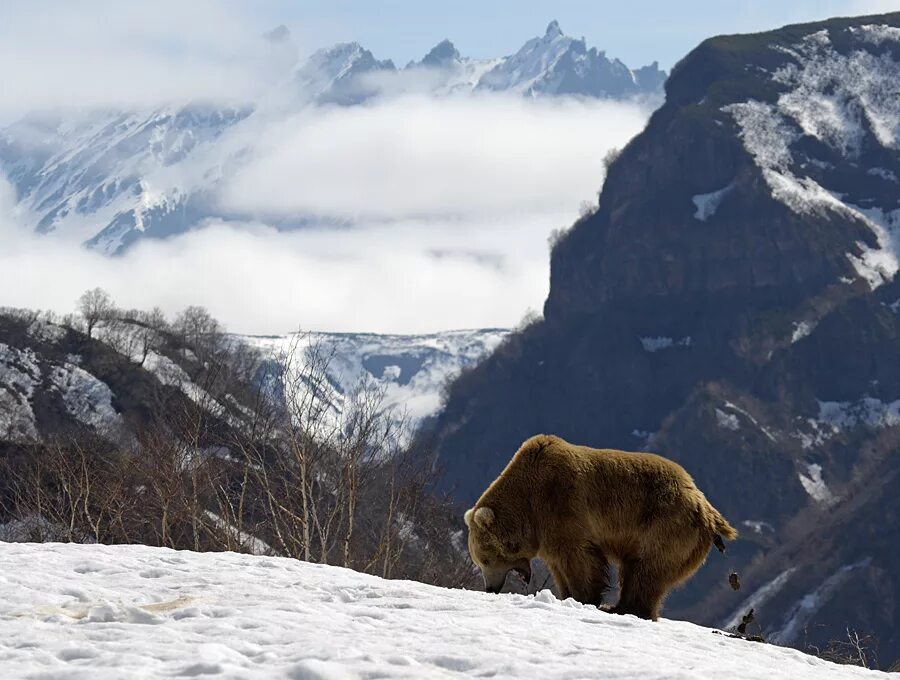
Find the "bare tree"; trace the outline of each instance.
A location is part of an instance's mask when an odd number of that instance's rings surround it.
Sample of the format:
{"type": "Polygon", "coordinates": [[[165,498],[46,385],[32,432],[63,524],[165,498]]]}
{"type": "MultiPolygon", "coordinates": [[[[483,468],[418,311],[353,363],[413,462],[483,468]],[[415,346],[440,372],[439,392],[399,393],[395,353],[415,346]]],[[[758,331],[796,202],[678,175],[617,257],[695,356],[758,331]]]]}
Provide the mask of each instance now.
{"type": "Polygon", "coordinates": [[[173,329],[183,344],[183,349],[193,351],[201,361],[206,361],[221,349],[222,326],[203,306],[189,306],[179,314],[173,325],[173,329]]]}
{"type": "Polygon", "coordinates": [[[115,307],[111,298],[107,292],[98,287],[84,292],[78,300],[78,310],[85,323],[87,336],[91,338],[95,327],[99,324],[109,320],[114,315],[115,307]]]}

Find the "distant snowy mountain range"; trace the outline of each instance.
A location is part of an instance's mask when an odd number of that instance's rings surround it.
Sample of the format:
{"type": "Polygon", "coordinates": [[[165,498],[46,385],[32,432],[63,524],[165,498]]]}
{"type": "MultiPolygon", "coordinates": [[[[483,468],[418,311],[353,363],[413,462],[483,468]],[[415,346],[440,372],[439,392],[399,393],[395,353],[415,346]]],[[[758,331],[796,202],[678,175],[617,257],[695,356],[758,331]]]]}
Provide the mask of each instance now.
{"type": "MultiPolygon", "coordinates": [[[[272,83],[268,91],[255,101],[225,107],[201,102],[183,102],[152,110],[33,113],[0,131],[0,171],[12,184],[18,199],[16,215],[39,234],[52,232],[106,254],[119,254],[142,238],[161,238],[181,233],[207,218],[243,218],[247,215],[231,215],[216,201],[216,189],[252,156],[261,131],[290,114],[318,105],[354,105],[370,99],[408,94],[443,96],[482,93],[509,93],[531,98],[566,96],[615,99],[660,97],[666,74],[655,64],[634,71],[578,39],[566,36],[554,20],[543,35],[530,40],[513,56],[482,60],[463,58],[450,41],[439,42],[422,60],[399,69],[389,60],[380,61],[358,43],[343,44],[319,51],[300,64],[288,30],[282,26],[264,36],[273,50],[266,82],[272,83]]],[[[300,216],[285,228],[301,225],[314,216],[300,216]]]]}
{"type": "Polygon", "coordinates": [[[456,92],[511,92],[533,97],[565,95],[615,99],[660,93],[667,74],[655,63],[633,71],[619,60],[608,58],[604,52],[587,46],[584,38],[576,39],[564,34],[557,21],[552,21],[542,36],[530,39],[514,55],[490,59],[472,59],[463,57],[450,40],[441,41],[421,61],[411,61],[404,69],[398,69],[391,60],[380,61],[357,43],[346,43],[316,52],[296,73],[297,82],[318,102],[354,104],[382,92],[421,91],[444,94],[456,92]]]}
{"type": "Polygon", "coordinates": [[[291,371],[302,379],[309,375],[311,356],[322,356],[328,384],[327,391],[319,396],[331,418],[339,422],[344,411],[344,404],[361,385],[374,382],[382,392],[384,408],[390,410],[398,422],[402,420],[412,429],[437,414],[441,406],[444,387],[464,370],[473,366],[493,352],[510,332],[501,328],[451,331],[422,335],[386,335],[366,333],[306,333],[283,336],[237,336],[242,342],[258,350],[263,360],[289,366],[291,371]]]}

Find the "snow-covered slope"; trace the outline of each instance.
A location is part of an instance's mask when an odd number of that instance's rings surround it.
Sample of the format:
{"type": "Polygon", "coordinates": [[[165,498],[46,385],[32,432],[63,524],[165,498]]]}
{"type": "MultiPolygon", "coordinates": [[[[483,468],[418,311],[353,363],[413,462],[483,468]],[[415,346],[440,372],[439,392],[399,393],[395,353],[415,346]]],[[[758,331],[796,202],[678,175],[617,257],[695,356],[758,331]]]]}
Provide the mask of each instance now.
{"type": "Polygon", "coordinates": [[[570,600],[559,601],[546,590],[535,596],[503,595],[440,588],[407,581],[388,581],[348,570],[279,558],[256,557],[232,553],[190,553],[138,546],[0,544],[0,575],[5,595],[0,605],[0,669],[4,677],[124,678],[129,677],[189,677],[322,679],[491,677],[498,678],[575,678],[608,677],[645,680],[678,678],[807,679],[880,677],[872,671],[829,663],[790,649],[728,638],[692,624],[663,620],[656,623],[608,614],[570,600]]]}
{"type": "MultiPolygon", "coordinates": [[[[0,446],[50,441],[61,435],[67,439],[87,429],[111,441],[126,441],[136,422],[156,409],[174,408],[188,400],[220,422],[222,434],[230,427],[242,428],[248,407],[229,391],[221,392],[207,376],[201,377],[200,364],[194,352],[174,350],[164,334],[134,321],[120,320],[113,326],[106,324],[93,328],[92,337],[29,311],[0,308],[0,446]]],[[[235,392],[246,387],[234,384],[235,392]]]]}
{"type": "Polygon", "coordinates": [[[442,390],[448,381],[492,352],[508,334],[507,330],[495,329],[454,331],[414,336],[341,333],[313,333],[271,337],[267,336],[240,336],[242,341],[261,351],[264,357],[272,360],[285,359],[297,376],[309,371],[309,347],[318,347],[317,356],[327,360],[328,393],[322,396],[333,418],[339,419],[344,409],[344,402],[363,381],[375,381],[384,391],[384,407],[393,411],[397,418],[407,419],[409,425],[414,426],[436,413],[440,407],[442,390]]]}
{"type": "Polygon", "coordinates": [[[98,431],[111,434],[117,433],[122,426],[122,416],[113,405],[115,396],[108,384],[82,367],[83,357],[67,351],[63,344],[69,333],[64,327],[36,320],[27,327],[27,340],[19,339],[18,346],[2,341],[17,337],[7,329],[8,320],[0,308],[0,442],[21,443],[39,441],[49,420],[56,424],[63,421],[93,428],[98,431]]]}
{"type": "Polygon", "coordinates": [[[138,239],[149,235],[159,238],[186,230],[211,210],[203,205],[205,196],[220,178],[231,151],[220,141],[223,134],[252,115],[253,107],[225,108],[189,104],[181,107],[166,107],[150,111],[126,112],[96,112],[62,117],[32,115],[0,132],[0,170],[15,187],[20,218],[39,233],[62,231],[63,236],[108,254],[119,252],[138,239]]]}

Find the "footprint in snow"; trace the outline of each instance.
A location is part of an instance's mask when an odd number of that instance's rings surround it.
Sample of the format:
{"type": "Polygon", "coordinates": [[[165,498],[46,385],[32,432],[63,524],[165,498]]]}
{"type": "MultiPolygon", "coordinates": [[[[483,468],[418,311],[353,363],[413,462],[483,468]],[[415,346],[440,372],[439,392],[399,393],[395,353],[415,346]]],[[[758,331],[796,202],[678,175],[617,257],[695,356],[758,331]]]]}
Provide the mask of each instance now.
{"type": "Polygon", "coordinates": [[[164,569],[154,568],[155,569],[150,569],[139,572],[140,577],[149,579],[158,578],[168,576],[170,572],[164,569]]]}
{"type": "Polygon", "coordinates": [[[96,651],[89,648],[69,648],[61,650],[56,657],[62,661],[68,662],[91,659],[95,658],[98,654],[96,651]]]}

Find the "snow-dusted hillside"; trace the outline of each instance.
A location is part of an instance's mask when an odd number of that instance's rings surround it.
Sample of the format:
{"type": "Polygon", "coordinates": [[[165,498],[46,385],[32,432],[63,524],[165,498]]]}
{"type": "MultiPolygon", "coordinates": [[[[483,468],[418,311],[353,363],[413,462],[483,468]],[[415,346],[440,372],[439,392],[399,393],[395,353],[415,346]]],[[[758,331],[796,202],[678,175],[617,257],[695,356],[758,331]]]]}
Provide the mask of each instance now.
{"type": "Polygon", "coordinates": [[[413,426],[436,413],[441,406],[441,392],[448,381],[492,352],[509,333],[504,329],[482,329],[445,332],[418,336],[339,333],[313,333],[273,337],[255,336],[241,336],[241,340],[261,351],[264,357],[271,360],[286,359],[297,376],[308,370],[308,349],[315,345],[319,350],[316,355],[327,361],[328,393],[322,397],[327,403],[329,413],[338,420],[342,415],[344,402],[363,381],[375,381],[384,389],[384,407],[393,411],[398,418],[405,418],[413,426]]]}
{"type": "Polygon", "coordinates": [[[608,614],[570,600],[559,601],[546,590],[535,596],[499,595],[444,589],[406,581],[388,581],[348,570],[279,558],[256,557],[232,553],[191,553],[139,546],[0,544],[0,575],[4,596],[0,605],[0,671],[4,677],[49,677],[119,679],[127,677],[190,677],[319,679],[492,677],[497,678],[576,678],[609,677],[646,680],[680,678],[776,679],[874,678],[882,675],[854,667],[834,665],[791,649],[728,638],[692,624],[663,620],[656,623],[608,614]]]}
{"type": "MultiPolygon", "coordinates": [[[[122,426],[122,417],[113,404],[115,397],[108,384],[82,367],[83,356],[66,351],[65,342],[69,333],[64,327],[35,319],[27,328],[27,340],[19,340],[19,346],[0,341],[0,442],[32,442],[41,440],[43,426],[48,420],[56,423],[66,421],[110,434],[119,432],[122,426]],[[56,411],[49,417],[47,411],[56,411]]],[[[6,327],[10,320],[0,308],[0,340],[12,340],[16,336],[6,327]]]]}

